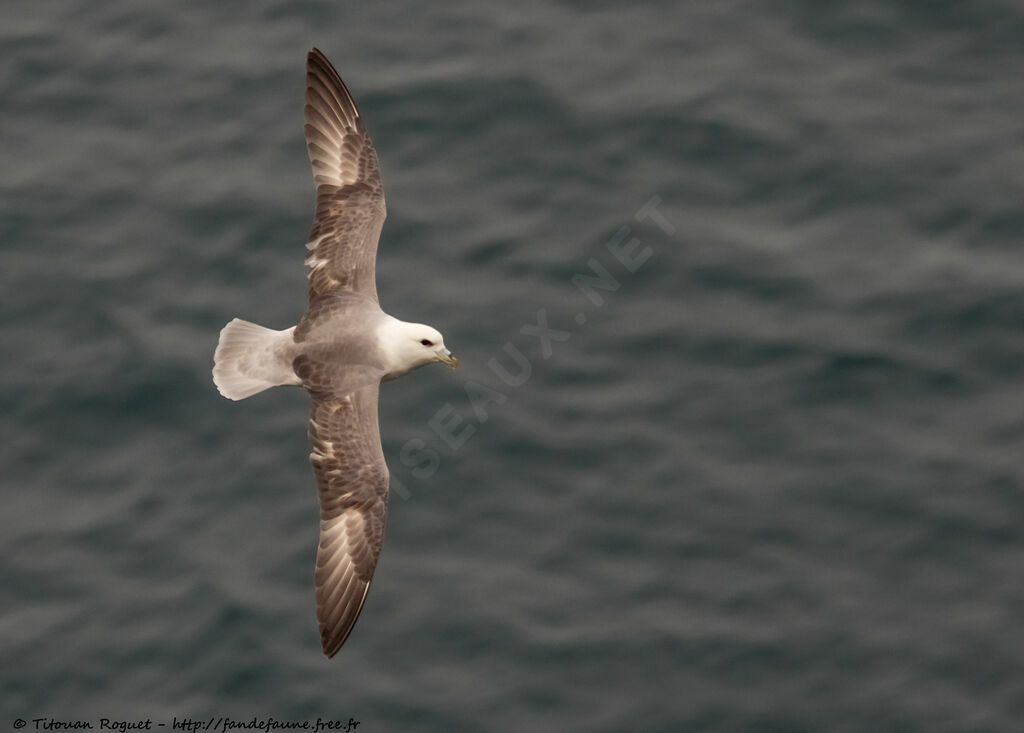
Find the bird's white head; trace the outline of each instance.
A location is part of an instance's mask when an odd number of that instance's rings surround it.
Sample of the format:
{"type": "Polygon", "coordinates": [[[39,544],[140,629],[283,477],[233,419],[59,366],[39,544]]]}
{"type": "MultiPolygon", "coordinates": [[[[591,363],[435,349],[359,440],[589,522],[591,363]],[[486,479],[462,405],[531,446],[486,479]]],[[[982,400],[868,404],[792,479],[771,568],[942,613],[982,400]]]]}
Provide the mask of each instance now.
{"type": "Polygon", "coordinates": [[[387,373],[384,379],[392,379],[418,367],[434,362],[442,362],[454,368],[458,367],[458,361],[446,347],[441,333],[428,325],[404,322],[393,318],[380,333],[381,346],[385,356],[387,373]]]}

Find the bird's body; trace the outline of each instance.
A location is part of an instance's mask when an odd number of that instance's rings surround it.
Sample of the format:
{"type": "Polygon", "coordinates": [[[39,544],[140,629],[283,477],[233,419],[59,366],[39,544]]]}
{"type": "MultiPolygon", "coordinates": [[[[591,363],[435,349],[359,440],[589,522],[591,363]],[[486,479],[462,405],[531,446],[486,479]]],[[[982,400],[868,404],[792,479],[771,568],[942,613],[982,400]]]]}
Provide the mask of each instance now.
{"type": "Polygon", "coordinates": [[[315,577],[318,616],[324,653],[332,657],[347,638],[363,606],[380,551],[386,515],[389,479],[378,430],[377,401],[379,384],[436,360],[457,367],[439,332],[429,326],[401,321],[385,313],[379,306],[375,282],[376,247],[386,214],[378,158],[355,104],[340,77],[320,51],[313,49],[307,59],[306,119],[305,134],[317,192],[316,213],[308,250],[309,308],[296,326],[279,332],[235,318],[222,329],[214,358],[214,382],[224,396],[237,401],[277,385],[302,385],[313,397],[309,433],[312,449],[310,457],[319,486],[321,522],[315,577]]]}

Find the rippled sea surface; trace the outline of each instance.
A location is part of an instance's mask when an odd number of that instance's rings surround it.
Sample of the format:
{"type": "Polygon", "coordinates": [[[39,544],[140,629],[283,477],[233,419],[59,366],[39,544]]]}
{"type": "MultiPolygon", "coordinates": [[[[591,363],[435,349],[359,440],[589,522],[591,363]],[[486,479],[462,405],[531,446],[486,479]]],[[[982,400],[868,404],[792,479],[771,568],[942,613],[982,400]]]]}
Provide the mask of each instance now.
{"type": "Polygon", "coordinates": [[[1024,716],[1024,81],[1024,7],[1015,2],[492,2],[338,4],[327,2],[52,2],[0,6],[2,169],[0,173],[0,483],[0,727],[48,715],[62,721],[149,718],[171,730],[174,718],[357,719],[360,731],[1017,731],[1024,716]],[[381,155],[390,212],[377,261],[381,304],[396,316],[438,325],[464,367],[423,369],[382,389],[381,424],[394,484],[387,538],[369,600],[350,640],[333,661],[320,654],[312,587],[318,511],[305,434],[309,398],[287,387],[234,404],[218,396],[209,377],[218,330],[235,315],[285,329],[305,310],[304,250],[313,196],[301,129],[305,51],[322,47],[351,86],[381,155]]]}

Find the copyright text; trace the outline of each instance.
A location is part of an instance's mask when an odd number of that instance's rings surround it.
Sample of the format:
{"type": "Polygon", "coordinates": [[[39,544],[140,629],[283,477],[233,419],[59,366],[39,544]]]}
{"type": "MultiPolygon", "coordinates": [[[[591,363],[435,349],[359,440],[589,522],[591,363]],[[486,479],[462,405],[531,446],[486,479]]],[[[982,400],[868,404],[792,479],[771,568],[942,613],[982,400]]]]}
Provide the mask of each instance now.
{"type": "Polygon", "coordinates": [[[64,720],[48,717],[33,718],[29,720],[18,718],[13,721],[13,728],[18,731],[28,727],[34,731],[92,730],[126,733],[130,731],[150,731],[161,728],[189,733],[227,733],[231,731],[260,731],[264,732],[301,730],[316,733],[351,733],[357,729],[361,722],[351,717],[346,720],[318,718],[314,721],[308,720],[293,721],[279,720],[273,717],[242,719],[235,719],[223,716],[214,716],[207,718],[174,717],[171,722],[154,722],[151,718],[144,719],[124,720],[112,718],[100,718],[96,720],[64,720]]]}

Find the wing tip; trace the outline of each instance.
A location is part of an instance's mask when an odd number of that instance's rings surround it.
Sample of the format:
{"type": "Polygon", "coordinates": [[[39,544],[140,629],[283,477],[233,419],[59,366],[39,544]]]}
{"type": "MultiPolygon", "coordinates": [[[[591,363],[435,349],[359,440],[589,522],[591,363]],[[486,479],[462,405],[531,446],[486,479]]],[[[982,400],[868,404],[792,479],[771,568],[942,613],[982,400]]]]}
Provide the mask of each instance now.
{"type": "Polygon", "coordinates": [[[322,625],[321,628],[321,641],[323,654],[328,658],[332,658],[338,653],[349,637],[354,629],[357,620],[360,614],[358,612],[355,617],[342,634],[331,633],[331,630],[322,625]]]}
{"type": "Polygon", "coordinates": [[[331,68],[333,68],[326,56],[318,47],[314,46],[307,54],[307,65],[314,64],[320,65],[321,64],[331,68]]]}
{"type": "Polygon", "coordinates": [[[349,89],[333,65],[322,51],[314,46],[307,54],[307,89],[311,86],[311,79],[316,79],[333,91],[344,106],[349,108],[354,120],[357,125],[361,116],[349,89]]]}
{"type": "Polygon", "coordinates": [[[326,658],[330,659],[334,657],[340,649],[341,645],[340,644],[335,647],[329,649],[326,643],[323,647],[323,652],[326,658]]]}
{"type": "MultiPolygon", "coordinates": [[[[333,658],[347,641],[354,629],[356,624],[360,617],[366,602],[372,582],[372,577],[366,583],[354,612],[349,619],[345,619],[346,614],[342,614],[341,620],[343,623],[333,628],[327,619],[321,619],[319,624],[321,637],[322,651],[327,658],[333,658]]],[[[318,605],[318,617],[320,617],[322,608],[318,605]]]]}

